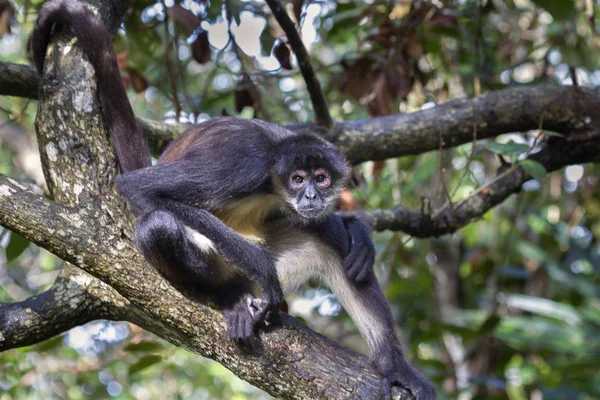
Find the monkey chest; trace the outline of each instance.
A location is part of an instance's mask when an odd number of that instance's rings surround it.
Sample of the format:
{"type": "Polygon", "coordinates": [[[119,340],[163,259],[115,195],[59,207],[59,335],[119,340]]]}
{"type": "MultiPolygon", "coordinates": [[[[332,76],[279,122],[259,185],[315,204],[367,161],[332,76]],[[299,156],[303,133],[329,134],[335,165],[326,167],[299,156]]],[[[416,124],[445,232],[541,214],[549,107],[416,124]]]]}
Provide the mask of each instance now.
{"type": "Polygon", "coordinates": [[[258,195],[248,197],[232,203],[222,210],[214,213],[216,216],[237,233],[249,241],[258,245],[264,245],[266,240],[265,221],[269,215],[280,207],[279,200],[276,196],[270,195],[258,195]]]}

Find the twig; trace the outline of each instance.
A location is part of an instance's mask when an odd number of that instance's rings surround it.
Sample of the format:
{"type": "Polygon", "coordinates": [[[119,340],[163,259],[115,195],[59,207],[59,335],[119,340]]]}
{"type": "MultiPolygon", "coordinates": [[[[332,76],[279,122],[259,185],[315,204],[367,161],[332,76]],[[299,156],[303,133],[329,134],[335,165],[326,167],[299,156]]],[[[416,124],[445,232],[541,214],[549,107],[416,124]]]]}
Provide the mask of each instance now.
{"type": "Polygon", "coordinates": [[[322,127],[328,129],[333,126],[333,120],[329,112],[328,106],[320,85],[310,62],[310,58],[294,23],[289,17],[284,7],[279,0],[267,0],[267,3],[278,22],[286,34],[290,45],[296,56],[300,70],[304,79],[312,102],[316,123],[322,127]]]}
{"type": "Polygon", "coordinates": [[[171,89],[173,100],[175,108],[175,118],[178,123],[180,118],[181,112],[181,106],[178,97],[176,80],[172,68],[170,58],[171,60],[171,38],[168,27],[168,23],[169,19],[167,11],[167,7],[164,0],[160,0],[163,7],[164,17],[165,50],[165,63],[167,70],[167,74],[169,82],[171,89]]]}
{"type": "Polygon", "coordinates": [[[482,6],[480,0],[476,0],[476,32],[474,40],[475,67],[473,85],[474,83],[474,92],[475,96],[479,96],[481,93],[481,83],[480,79],[481,69],[481,51],[482,29],[483,25],[481,20],[482,20],[481,10],[482,6]]]}
{"type": "Polygon", "coordinates": [[[569,69],[570,76],[572,80],[573,86],[573,87],[577,88],[579,86],[576,73],[576,69],[574,66],[570,66],[569,69]]]}
{"type": "Polygon", "coordinates": [[[475,123],[473,126],[473,138],[471,151],[467,161],[467,163],[464,168],[464,171],[459,180],[451,195],[451,198],[454,198],[462,182],[470,170],[470,166],[474,157],[475,149],[476,149],[477,133],[477,126],[475,123]]]}
{"type": "MultiPolygon", "coordinates": [[[[186,89],[188,87],[187,82],[188,74],[184,72],[183,64],[182,60],[177,56],[174,63],[176,70],[176,74],[179,79],[179,83],[182,88],[182,93],[186,101],[187,105],[189,109],[193,114],[195,118],[202,112],[200,107],[203,103],[199,104],[193,101],[193,96],[190,95],[186,89]]],[[[177,24],[175,30],[174,42],[177,43],[179,42],[179,37],[181,30],[177,24]]],[[[196,121],[190,121],[193,123],[196,121]]]]}
{"type": "Polygon", "coordinates": [[[534,141],[525,154],[524,159],[528,158],[531,153],[535,148],[537,144],[539,139],[543,136],[543,127],[544,117],[545,113],[543,111],[542,114],[541,113],[537,132],[538,130],[538,134],[534,139],[534,141]]]}
{"type": "Polygon", "coordinates": [[[585,0],[585,7],[586,17],[587,17],[590,28],[595,35],[597,32],[595,25],[595,13],[594,4],[593,0],[585,0]]]}
{"type": "Polygon", "coordinates": [[[442,135],[440,131],[439,140],[439,150],[440,156],[439,160],[440,178],[440,183],[442,187],[443,194],[446,198],[452,212],[453,214],[454,209],[451,197],[446,184],[445,177],[445,169],[444,165],[445,161],[444,152],[444,140],[442,135]]]}

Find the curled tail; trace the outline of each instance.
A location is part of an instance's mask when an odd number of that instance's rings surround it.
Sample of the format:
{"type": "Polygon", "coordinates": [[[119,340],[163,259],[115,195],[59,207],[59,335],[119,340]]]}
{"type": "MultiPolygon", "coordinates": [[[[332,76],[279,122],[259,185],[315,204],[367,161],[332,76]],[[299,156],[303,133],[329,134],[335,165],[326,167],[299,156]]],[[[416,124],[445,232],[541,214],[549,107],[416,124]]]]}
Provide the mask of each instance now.
{"type": "Polygon", "coordinates": [[[144,139],[135,121],[135,117],[122,82],[115,53],[113,49],[111,35],[101,20],[76,0],[49,0],[41,7],[34,29],[32,39],[32,54],[38,72],[42,75],[46,50],[50,40],[53,26],[59,24],[70,28],[93,67],[97,78],[98,90],[110,136],[123,172],[128,172],[150,166],[149,152],[144,139]]]}

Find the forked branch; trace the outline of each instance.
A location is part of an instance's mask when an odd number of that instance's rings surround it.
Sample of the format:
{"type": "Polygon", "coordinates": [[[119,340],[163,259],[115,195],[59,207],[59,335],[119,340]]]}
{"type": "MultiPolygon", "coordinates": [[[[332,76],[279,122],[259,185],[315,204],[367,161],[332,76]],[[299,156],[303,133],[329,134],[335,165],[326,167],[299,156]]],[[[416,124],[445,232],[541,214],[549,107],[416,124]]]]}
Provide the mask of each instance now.
{"type": "MultiPolygon", "coordinates": [[[[511,195],[520,191],[524,183],[533,177],[518,164],[501,173],[493,180],[463,200],[451,204],[447,204],[441,208],[430,213],[424,213],[422,209],[413,211],[398,206],[391,210],[379,210],[359,211],[353,212],[370,223],[375,230],[386,230],[401,231],[416,237],[435,237],[454,232],[471,222],[482,217],[489,210],[502,202],[511,195]]],[[[591,162],[600,162],[600,139],[588,142],[570,142],[562,140],[548,145],[538,153],[531,155],[530,159],[540,162],[549,172],[571,164],[591,162]]]]}

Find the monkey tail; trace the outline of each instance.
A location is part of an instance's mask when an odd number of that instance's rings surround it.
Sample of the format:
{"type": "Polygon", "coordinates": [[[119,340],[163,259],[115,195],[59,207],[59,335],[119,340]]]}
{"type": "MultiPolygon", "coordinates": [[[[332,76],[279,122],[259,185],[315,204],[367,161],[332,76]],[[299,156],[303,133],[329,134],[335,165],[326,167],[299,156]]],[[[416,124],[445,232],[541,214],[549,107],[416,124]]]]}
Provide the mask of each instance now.
{"type": "Polygon", "coordinates": [[[49,0],[41,7],[34,29],[32,37],[32,51],[34,62],[39,73],[43,74],[44,59],[51,36],[52,27],[57,24],[69,27],[77,39],[86,56],[93,67],[97,78],[98,91],[103,109],[104,117],[108,127],[113,146],[116,152],[122,172],[127,172],[151,166],[148,148],[141,132],[136,123],[134,114],[121,79],[116,56],[112,46],[112,39],[108,30],[101,20],[76,0],[49,0]]]}

